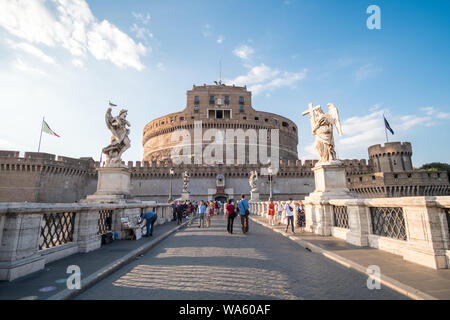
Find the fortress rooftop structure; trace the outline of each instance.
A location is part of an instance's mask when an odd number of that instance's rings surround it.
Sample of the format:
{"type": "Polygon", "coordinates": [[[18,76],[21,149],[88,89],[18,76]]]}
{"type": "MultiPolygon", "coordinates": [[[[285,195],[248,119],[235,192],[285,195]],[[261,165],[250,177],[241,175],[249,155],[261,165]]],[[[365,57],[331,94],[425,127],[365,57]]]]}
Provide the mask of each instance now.
{"type": "MultiPolygon", "coordinates": [[[[252,93],[245,87],[222,85],[206,85],[200,86],[193,86],[192,90],[187,91],[186,108],[182,111],[166,115],[149,122],[145,127],[143,133],[143,144],[144,150],[143,161],[164,160],[170,158],[172,148],[179,142],[173,142],[171,138],[173,133],[178,130],[187,130],[193,140],[194,134],[194,126],[197,121],[201,121],[203,134],[207,129],[216,129],[224,131],[228,129],[243,130],[253,129],[257,130],[266,129],[270,132],[271,129],[279,129],[279,160],[297,160],[298,130],[294,122],[277,114],[254,110],[252,103],[252,93]]],[[[270,153],[271,141],[269,132],[267,139],[267,148],[270,153]]],[[[212,141],[203,141],[203,150],[212,141]]],[[[248,160],[248,142],[245,151],[248,160]]],[[[238,143],[234,143],[236,152],[238,143]]],[[[194,153],[193,142],[191,153],[194,153]]]]}

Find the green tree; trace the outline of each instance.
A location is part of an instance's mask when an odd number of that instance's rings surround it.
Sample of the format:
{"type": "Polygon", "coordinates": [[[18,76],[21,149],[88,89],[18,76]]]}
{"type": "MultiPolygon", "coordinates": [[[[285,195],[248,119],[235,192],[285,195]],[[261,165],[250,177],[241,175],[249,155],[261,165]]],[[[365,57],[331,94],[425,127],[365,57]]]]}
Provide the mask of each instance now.
{"type": "Polygon", "coordinates": [[[446,172],[450,180],[450,165],[446,163],[434,162],[430,163],[428,163],[423,165],[419,168],[420,170],[433,171],[442,171],[446,172]]]}

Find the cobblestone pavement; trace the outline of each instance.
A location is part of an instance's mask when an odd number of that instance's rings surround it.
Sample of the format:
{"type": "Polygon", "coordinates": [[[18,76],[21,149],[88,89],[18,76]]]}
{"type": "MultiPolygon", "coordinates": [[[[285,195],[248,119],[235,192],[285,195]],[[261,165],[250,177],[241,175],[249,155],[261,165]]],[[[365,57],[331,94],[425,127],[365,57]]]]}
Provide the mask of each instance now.
{"type": "Polygon", "coordinates": [[[77,297],[78,299],[216,299],[399,299],[407,298],[387,288],[376,290],[367,289],[367,278],[363,275],[333,262],[318,254],[307,251],[288,239],[255,223],[250,222],[250,232],[244,236],[240,229],[240,221],[235,220],[235,234],[229,236],[226,232],[226,222],[223,217],[214,217],[211,229],[199,229],[196,224],[179,231],[165,240],[141,257],[103,280],[77,297]]]}

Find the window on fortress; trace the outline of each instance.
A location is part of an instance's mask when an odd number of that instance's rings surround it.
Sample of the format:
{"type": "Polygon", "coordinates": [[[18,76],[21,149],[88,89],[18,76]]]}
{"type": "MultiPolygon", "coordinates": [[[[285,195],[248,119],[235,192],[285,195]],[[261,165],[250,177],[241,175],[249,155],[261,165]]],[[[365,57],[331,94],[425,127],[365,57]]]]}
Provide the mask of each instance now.
{"type": "Polygon", "coordinates": [[[180,117],[179,120],[182,121],[184,120],[184,117],[180,117]]]}
{"type": "Polygon", "coordinates": [[[257,117],[253,118],[257,121],[259,120],[259,117],[257,117]]]}
{"type": "Polygon", "coordinates": [[[240,106],[240,113],[244,113],[244,106],[240,106]]]}
{"type": "Polygon", "coordinates": [[[296,129],[296,128],[294,127],[292,128],[295,133],[296,129]]]}
{"type": "Polygon", "coordinates": [[[215,99],[214,100],[214,96],[210,96],[209,102],[212,103],[214,103],[215,99]]]}
{"type": "Polygon", "coordinates": [[[208,118],[213,119],[215,118],[215,110],[208,110],[208,118]]]}
{"type": "Polygon", "coordinates": [[[240,104],[244,104],[244,97],[242,96],[239,97],[239,102],[240,104]]]}
{"type": "Polygon", "coordinates": [[[198,106],[194,106],[194,113],[198,113],[199,109],[199,107],[198,106]]]}
{"type": "Polygon", "coordinates": [[[284,127],[288,127],[288,123],[286,122],[282,122],[282,126],[284,127]]]}
{"type": "Polygon", "coordinates": [[[273,120],[274,126],[276,126],[278,125],[278,120],[277,119],[273,119],[274,121],[273,120]]]}
{"type": "Polygon", "coordinates": [[[224,118],[227,119],[231,119],[231,111],[229,110],[224,110],[224,118]]]}
{"type": "Polygon", "coordinates": [[[199,102],[199,96],[195,96],[195,99],[194,100],[197,105],[199,102]]]}
{"type": "Polygon", "coordinates": [[[223,111],[221,110],[216,110],[216,118],[218,119],[222,119],[223,117],[223,111]]]}
{"type": "Polygon", "coordinates": [[[229,96],[225,96],[225,102],[224,100],[225,104],[229,104],[229,96]]]}

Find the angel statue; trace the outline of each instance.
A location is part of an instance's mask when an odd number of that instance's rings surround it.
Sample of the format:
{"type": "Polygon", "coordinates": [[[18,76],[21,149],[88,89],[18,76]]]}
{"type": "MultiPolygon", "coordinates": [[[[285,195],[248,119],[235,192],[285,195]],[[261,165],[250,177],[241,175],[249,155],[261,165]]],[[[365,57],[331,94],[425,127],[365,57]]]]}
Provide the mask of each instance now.
{"type": "Polygon", "coordinates": [[[128,136],[130,131],[127,127],[131,126],[128,120],[126,120],[127,110],[122,109],[117,117],[113,117],[111,113],[112,109],[108,108],[105,116],[106,126],[112,133],[110,145],[104,148],[103,148],[102,152],[107,155],[106,165],[121,165],[121,156],[126,150],[130,148],[130,140],[128,136]]]}
{"type": "Polygon", "coordinates": [[[251,190],[255,192],[257,191],[257,188],[258,174],[257,170],[255,170],[250,172],[249,181],[250,187],[251,185],[251,190]]]}
{"type": "Polygon", "coordinates": [[[334,124],[340,137],[342,135],[342,131],[337,107],[331,103],[327,104],[329,110],[327,114],[324,113],[320,105],[313,108],[313,104],[310,102],[308,110],[301,114],[304,116],[309,113],[312,130],[312,134],[316,136],[315,147],[319,154],[320,158],[319,164],[320,163],[338,161],[335,150],[335,147],[333,135],[333,126],[334,124]]]}
{"type": "Polygon", "coordinates": [[[187,192],[187,188],[189,184],[190,175],[189,175],[187,171],[185,171],[183,175],[183,192],[187,192]]]}

